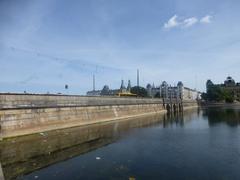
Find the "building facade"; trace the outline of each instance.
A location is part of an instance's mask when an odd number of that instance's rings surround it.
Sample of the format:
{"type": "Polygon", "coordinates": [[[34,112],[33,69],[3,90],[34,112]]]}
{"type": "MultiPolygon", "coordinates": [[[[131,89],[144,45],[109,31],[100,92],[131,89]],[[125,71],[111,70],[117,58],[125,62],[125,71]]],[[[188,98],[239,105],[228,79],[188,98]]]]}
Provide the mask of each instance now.
{"type": "Polygon", "coordinates": [[[191,100],[195,100],[200,98],[200,92],[190,88],[184,87],[183,83],[180,80],[177,85],[178,86],[174,86],[168,85],[166,81],[163,81],[161,85],[156,87],[153,85],[148,84],[146,87],[148,94],[149,97],[158,97],[166,99],[174,99],[191,100]]]}
{"type": "MultiPolygon", "coordinates": [[[[182,82],[180,80],[177,84],[177,86],[173,86],[169,85],[166,81],[163,81],[161,85],[157,86],[155,86],[153,82],[152,86],[151,84],[147,84],[146,89],[148,97],[157,98],[169,99],[190,100],[195,100],[200,98],[201,93],[195,90],[185,87],[184,86],[182,82]]],[[[97,90],[89,91],[87,92],[87,96],[114,96],[119,95],[117,96],[126,95],[134,95],[130,93],[131,89],[131,83],[129,79],[127,87],[125,85],[123,80],[122,79],[121,84],[119,89],[110,89],[108,85],[105,85],[102,90],[97,90]]]]}
{"type": "Polygon", "coordinates": [[[214,84],[211,80],[207,80],[206,84],[206,88],[207,92],[213,87],[219,87],[220,89],[229,93],[234,96],[234,100],[236,100],[240,101],[240,82],[238,82],[236,83],[234,79],[230,76],[228,76],[225,81],[221,84],[214,84]]]}
{"type": "Polygon", "coordinates": [[[127,89],[124,83],[124,80],[122,80],[121,83],[121,85],[119,89],[110,89],[108,85],[104,85],[103,89],[101,90],[97,90],[89,91],[87,92],[87,96],[115,96],[121,94],[131,94],[131,82],[129,79],[128,82],[127,89]]]}

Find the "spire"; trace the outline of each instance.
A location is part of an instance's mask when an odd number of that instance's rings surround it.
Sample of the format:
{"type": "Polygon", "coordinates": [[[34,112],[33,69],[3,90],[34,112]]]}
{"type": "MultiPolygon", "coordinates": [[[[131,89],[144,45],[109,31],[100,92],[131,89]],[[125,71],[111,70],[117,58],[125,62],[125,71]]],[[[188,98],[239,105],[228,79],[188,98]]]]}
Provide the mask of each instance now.
{"type": "Polygon", "coordinates": [[[153,81],[152,88],[155,88],[155,85],[153,81]]]}
{"type": "Polygon", "coordinates": [[[121,80],[121,85],[120,89],[123,90],[121,89],[126,89],[126,87],[124,85],[124,80],[121,80]]]}
{"type": "Polygon", "coordinates": [[[130,92],[131,90],[131,83],[129,79],[128,82],[127,91],[130,92]]]}

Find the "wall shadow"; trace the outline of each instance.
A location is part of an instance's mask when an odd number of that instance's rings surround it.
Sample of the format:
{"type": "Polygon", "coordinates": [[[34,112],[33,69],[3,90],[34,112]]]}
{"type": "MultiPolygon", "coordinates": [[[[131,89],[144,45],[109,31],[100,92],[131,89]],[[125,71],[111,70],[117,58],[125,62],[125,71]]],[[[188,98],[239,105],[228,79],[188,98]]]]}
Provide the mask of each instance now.
{"type": "Polygon", "coordinates": [[[134,128],[138,128],[155,126],[163,122],[163,114],[155,115],[145,117],[133,118],[127,120],[117,121],[113,121],[111,122],[85,126],[53,131],[15,138],[7,139],[0,142],[0,160],[5,178],[6,179],[11,179],[27,174],[55,163],[69,159],[110,144],[131,132],[134,128]]]}

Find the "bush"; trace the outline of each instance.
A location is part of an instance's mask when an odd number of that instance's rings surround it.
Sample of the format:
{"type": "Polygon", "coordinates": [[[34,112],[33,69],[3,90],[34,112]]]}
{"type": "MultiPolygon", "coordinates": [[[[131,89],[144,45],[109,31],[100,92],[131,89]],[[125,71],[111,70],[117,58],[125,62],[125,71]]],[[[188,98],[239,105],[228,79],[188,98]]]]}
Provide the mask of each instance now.
{"type": "Polygon", "coordinates": [[[135,86],[131,88],[131,93],[136,94],[137,94],[138,97],[147,97],[147,90],[143,87],[137,86],[135,86]]]}

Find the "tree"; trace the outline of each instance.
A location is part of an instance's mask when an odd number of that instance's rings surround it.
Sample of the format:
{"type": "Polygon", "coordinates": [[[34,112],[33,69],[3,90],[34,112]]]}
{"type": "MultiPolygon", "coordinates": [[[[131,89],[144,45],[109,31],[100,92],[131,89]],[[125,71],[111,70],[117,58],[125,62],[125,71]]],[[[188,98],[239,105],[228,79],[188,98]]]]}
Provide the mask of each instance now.
{"type": "Polygon", "coordinates": [[[204,100],[208,100],[208,94],[206,93],[202,93],[201,96],[202,99],[204,100]]]}
{"type": "Polygon", "coordinates": [[[157,92],[154,97],[155,98],[160,98],[160,92],[157,92]]]}
{"type": "Polygon", "coordinates": [[[234,93],[230,91],[222,89],[218,86],[211,86],[211,88],[208,88],[208,89],[207,93],[203,93],[202,96],[202,97],[204,100],[213,101],[219,102],[220,101],[224,101],[228,103],[230,103],[234,102],[234,93]]]}
{"type": "Polygon", "coordinates": [[[216,86],[212,86],[212,87],[208,89],[207,94],[207,100],[212,101],[221,101],[225,100],[224,94],[220,87],[216,86]]]}
{"type": "Polygon", "coordinates": [[[226,90],[223,91],[225,101],[228,103],[233,103],[234,101],[234,93],[230,92],[226,90]]]}
{"type": "Polygon", "coordinates": [[[137,94],[138,97],[147,97],[147,90],[143,87],[139,86],[135,86],[131,88],[131,93],[136,94],[137,94]]]}

